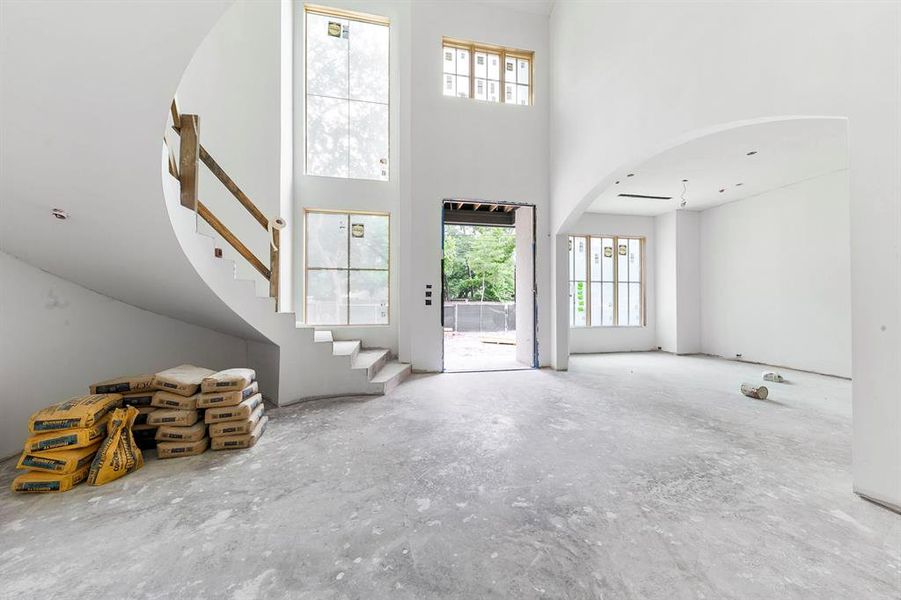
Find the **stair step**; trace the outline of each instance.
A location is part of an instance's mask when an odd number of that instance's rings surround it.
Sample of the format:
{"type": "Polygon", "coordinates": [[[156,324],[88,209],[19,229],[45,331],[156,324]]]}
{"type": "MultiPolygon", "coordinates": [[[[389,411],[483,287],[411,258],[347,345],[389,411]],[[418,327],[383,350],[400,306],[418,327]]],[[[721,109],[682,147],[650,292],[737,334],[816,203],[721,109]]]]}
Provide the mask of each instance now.
{"type": "Polygon", "coordinates": [[[350,356],[354,359],[361,346],[361,342],[358,340],[353,340],[351,341],[337,341],[333,342],[333,355],[338,356],[350,356]]]}
{"type": "Polygon", "coordinates": [[[361,349],[353,360],[352,365],[352,369],[367,369],[367,377],[370,381],[387,362],[390,357],[390,350],[383,348],[371,348],[369,349],[361,349]]]}
{"type": "Polygon", "coordinates": [[[409,363],[401,363],[397,361],[390,361],[384,365],[372,379],[372,383],[383,385],[382,393],[387,394],[411,374],[412,368],[409,363]]]}
{"type": "Polygon", "coordinates": [[[315,330],[314,333],[314,342],[333,342],[332,332],[329,330],[315,330]]]}

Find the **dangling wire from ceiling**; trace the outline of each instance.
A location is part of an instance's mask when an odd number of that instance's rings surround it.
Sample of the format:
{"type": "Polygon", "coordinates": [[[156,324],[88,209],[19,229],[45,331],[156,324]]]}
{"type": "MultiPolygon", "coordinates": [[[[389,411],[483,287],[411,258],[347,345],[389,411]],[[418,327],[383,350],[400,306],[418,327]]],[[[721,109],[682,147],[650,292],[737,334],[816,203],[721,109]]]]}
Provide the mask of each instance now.
{"type": "Polygon", "coordinates": [[[680,195],[680,208],[685,208],[687,204],[687,199],[686,201],[685,195],[687,191],[687,184],[688,180],[683,178],[682,183],[682,191],[680,195]]]}

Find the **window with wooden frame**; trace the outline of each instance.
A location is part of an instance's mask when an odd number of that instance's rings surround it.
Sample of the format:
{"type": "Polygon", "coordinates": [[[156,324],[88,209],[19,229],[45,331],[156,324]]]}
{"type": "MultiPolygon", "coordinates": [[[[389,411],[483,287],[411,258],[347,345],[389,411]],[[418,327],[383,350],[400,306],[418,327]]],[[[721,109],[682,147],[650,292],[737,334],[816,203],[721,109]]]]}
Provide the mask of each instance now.
{"type": "Polygon", "coordinates": [[[383,17],[305,4],[305,168],[308,175],[371,180],[389,180],[389,20],[383,17]]]}
{"type": "Polygon", "coordinates": [[[304,313],[305,323],[312,325],[383,325],[389,323],[390,287],[390,216],[385,213],[316,210],[308,209],[305,213],[304,313]]]}
{"type": "Polygon", "coordinates": [[[456,96],[492,102],[498,102],[528,106],[532,104],[532,78],[533,52],[513,49],[492,45],[468,42],[445,37],[443,41],[443,94],[447,96],[456,96]]]}
{"type": "Polygon", "coordinates": [[[570,236],[569,243],[570,327],[624,326],[637,327],[645,325],[644,253],[645,239],[640,237],[608,236],[570,236]]]}

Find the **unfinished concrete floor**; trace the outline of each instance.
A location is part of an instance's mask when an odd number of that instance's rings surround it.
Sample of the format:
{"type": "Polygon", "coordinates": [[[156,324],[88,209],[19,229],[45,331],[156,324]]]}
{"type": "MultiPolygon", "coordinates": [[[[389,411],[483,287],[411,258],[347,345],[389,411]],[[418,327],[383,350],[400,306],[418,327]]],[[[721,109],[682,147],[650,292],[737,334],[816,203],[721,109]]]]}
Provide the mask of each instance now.
{"type": "Polygon", "coordinates": [[[100,488],[81,487],[60,496],[13,496],[8,490],[14,464],[7,460],[0,471],[0,598],[357,598],[364,599],[485,598],[898,599],[901,588],[901,517],[851,494],[849,381],[786,371],[790,384],[772,386],[771,401],[755,401],[737,394],[738,383],[758,377],[762,367],[712,359],[648,354],[573,357],[571,372],[536,371],[418,376],[386,397],[346,402],[321,402],[275,411],[269,432],[253,450],[163,461],[150,459],[143,470],[100,488]]]}

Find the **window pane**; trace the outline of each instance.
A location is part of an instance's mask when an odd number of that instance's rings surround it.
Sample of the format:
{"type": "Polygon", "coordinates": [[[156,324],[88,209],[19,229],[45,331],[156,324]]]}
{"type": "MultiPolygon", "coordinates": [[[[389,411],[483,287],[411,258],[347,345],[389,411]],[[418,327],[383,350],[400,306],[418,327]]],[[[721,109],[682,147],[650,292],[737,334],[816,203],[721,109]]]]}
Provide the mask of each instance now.
{"type": "Polygon", "coordinates": [[[500,81],[500,55],[491,53],[487,53],[488,60],[487,78],[500,81]]]}
{"type": "Polygon", "coordinates": [[[462,97],[470,97],[469,82],[469,77],[463,76],[457,76],[457,96],[462,97]]]}
{"type": "Polygon", "coordinates": [[[628,240],[621,238],[616,238],[616,258],[618,262],[617,268],[618,266],[617,277],[619,282],[628,282],[628,240]]]}
{"type": "Polygon", "coordinates": [[[379,104],[352,101],[350,104],[349,177],[361,179],[388,180],[388,127],[389,113],[387,104],[379,104]]]}
{"type": "Polygon", "coordinates": [[[348,235],[347,226],[348,218],[346,214],[339,214],[308,212],[306,216],[306,244],[307,250],[306,265],[310,268],[347,268],[348,264],[348,235]]]}
{"type": "Polygon", "coordinates": [[[388,269],[389,245],[389,220],[387,216],[379,215],[361,215],[351,214],[350,218],[351,226],[350,249],[350,268],[388,269]]]}
{"type": "Polygon", "coordinates": [[[492,102],[499,102],[499,89],[500,85],[498,81],[488,80],[488,100],[492,102]]]}
{"type": "Polygon", "coordinates": [[[306,18],[307,29],[306,34],[306,88],[308,94],[323,95],[347,99],[348,63],[348,40],[343,37],[343,29],[348,26],[348,20],[307,13],[306,18]],[[338,32],[339,36],[329,35],[338,32]]]}
{"type": "Polygon", "coordinates": [[[570,325],[572,328],[575,324],[575,315],[574,292],[574,283],[570,280],[569,287],[569,305],[570,321],[570,325]]]}
{"type": "Polygon", "coordinates": [[[338,270],[316,271],[307,271],[306,318],[307,323],[313,325],[330,325],[347,324],[347,270],[338,270]]]}
{"type": "Polygon", "coordinates": [[[574,254],[575,258],[574,263],[574,267],[573,280],[586,280],[586,256],[587,250],[585,237],[574,237],[574,254]]]}
{"type": "Polygon", "coordinates": [[[530,82],[529,78],[530,76],[530,68],[529,61],[524,59],[517,59],[517,84],[524,84],[528,85],[530,82]]]}
{"type": "Polygon", "coordinates": [[[447,47],[443,47],[443,72],[445,73],[456,74],[456,69],[455,52],[453,48],[447,47]]]}
{"type": "Polygon", "coordinates": [[[629,239],[629,277],[628,281],[633,282],[641,282],[641,262],[640,239],[629,239]]]}
{"type": "MultiPolygon", "coordinates": [[[[602,241],[600,238],[590,237],[590,250],[591,254],[590,259],[590,268],[591,272],[590,279],[593,281],[602,281],[602,265],[601,261],[602,251],[602,241]]],[[[595,323],[594,318],[591,323],[595,323]]]]}
{"type": "Polygon", "coordinates": [[[612,282],[614,273],[613,264],[615,252],[613,238],[603,238],[602,263],[603,281],[612,282]]]}
{"type": "Polygon", "coordinates": [[[456,96],[456,76],[454,75],[446,74],[444,77],[445,81],[444,82],[443,94],[447,96],[456,96]]]}
{"type": "Polygon", "coordinates": [[[475,77],[483,78],[487,78],[487,54],[483,52],[476,52],[474,56],[475,60],[475,77]]]}
{"type": "Polygon", "coordinates": [[[602,292],[603,312],[601,324],[605,326],[612,326],[614,323],[614,283],[602,283],[602,292]]]}
{"type": "Polygon", "coordinates": [[[456,70],[457,74],[467,76],[470,74],[469,69],[470,54],[468,50],[457,49],[456,54],[457,59],[456,66],[456,70]]]}
{"type": "Polygon", "coordinates": [[[628,316],[629,310],[628,287],[628,283],[617,283],[618,303],[618,325],[625,326],[629,324],[628,316]]]}
{"type": "Polygon", "coordinates": [[[319,175],[337,177],[347,177],[348,171],[348,101],[314,96],[307,96],[306,116],[307,120],[306,126],[307,172],[312,175],[319,175]]]}
{"type": "Polygon", "coordinates": [[[516,58],[505,57],[505,82],[508,82],[512,84],[517,84],[516,58]]]}
{"type": "Polygon", "coordinates": [[[516,98],[515,93],[516,95],[515,85],[510,83],[505,83],[504,88],[505,92],[504,97],[504,102],[509,103],[515,103],[516,98]]]}
{"type": "MultiPolygon", "coordinates": [[[[574,258],[575,238],[571,236],[569,238],[569,246],[568,250],[569,254],[569,280],[571,281],[575,278],[574,271],[574,258]]],[[[570,294],[572,296],[572,289],[570,294]]]]}
{"type": "Polygon", "coordinates": [[[602,294],[601,283],[591,282],[591,289],[590,326],[596,326],[601,325],[603,321],[602,310],[602,294]]]}
{"type": "Polygon", "coordinates": [[[575,293],[574,306],[575,310],[574,323],[575,326],[586,326],[586,312],[587,308],[586,304],[587,296],[586,281],[577,281],[574,283],[575,293]]]}
{"type": "Polygon", "coordinates": [[[641,284],[637,283],[629,283],[629,319],[628,324],[631,326],[641,326],[641,284]]]}
{"type": "Polygon", "coordinates": [[[487,100],[487,80],[483,79],[475,79],[475,98],[479,100],[487,100]]]}
{"type": "Polygon", "coordinates": [[[387,104],[389,99],[389,30],[387,26],[354,21],[349,24],[350,31],[348,40],[349,52],[349,90],[351,99],[379,102],[387,104]]]}
{"type": "Polygon", "coordinates": [[[529,105],[529,87],[526,85],[517,85],[517,104],[522,105],[529,105]]]}
{"type": "Polygon", "coordinates": [[[383,324],[388,323],[388,271],[350,271],[350,324],[383,324]]]}

